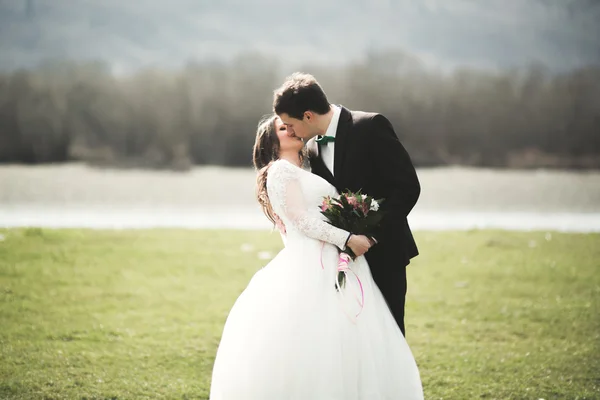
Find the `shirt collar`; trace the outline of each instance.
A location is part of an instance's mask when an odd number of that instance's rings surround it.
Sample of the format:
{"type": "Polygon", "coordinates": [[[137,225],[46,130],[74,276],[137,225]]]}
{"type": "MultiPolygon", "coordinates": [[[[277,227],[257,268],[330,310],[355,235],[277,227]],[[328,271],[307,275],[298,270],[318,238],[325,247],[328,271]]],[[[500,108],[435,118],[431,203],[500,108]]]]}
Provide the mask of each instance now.
{"type": "Polygon", "coordinates": [[[330,136],[335,138],[338,125],[341,113],[341,108],[336,105],[332,104],[331,106],[333,110],[333,114],[330,122],[325,134],[325,136],[330,136]]]}

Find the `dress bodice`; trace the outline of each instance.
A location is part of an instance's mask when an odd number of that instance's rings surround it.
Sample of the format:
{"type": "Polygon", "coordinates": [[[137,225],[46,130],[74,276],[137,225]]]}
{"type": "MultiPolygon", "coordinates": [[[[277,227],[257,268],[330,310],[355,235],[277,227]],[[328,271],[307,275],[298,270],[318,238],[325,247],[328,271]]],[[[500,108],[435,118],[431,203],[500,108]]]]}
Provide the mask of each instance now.
{"type": "Polygon", "coordinates": [[[336,188],[322,178],[303,169],[285,160],[281,159],[276,161],[269,167],[267,178],[267,192],[274,212],[279,216],[286,227],[287,237],[287,242],[306,236],[333,244],[343,249],[349,234],[347,231],[334,227],[327,222],[325,217],[320,213],[320,206],[325,196],[337,196],[336,188]]]}

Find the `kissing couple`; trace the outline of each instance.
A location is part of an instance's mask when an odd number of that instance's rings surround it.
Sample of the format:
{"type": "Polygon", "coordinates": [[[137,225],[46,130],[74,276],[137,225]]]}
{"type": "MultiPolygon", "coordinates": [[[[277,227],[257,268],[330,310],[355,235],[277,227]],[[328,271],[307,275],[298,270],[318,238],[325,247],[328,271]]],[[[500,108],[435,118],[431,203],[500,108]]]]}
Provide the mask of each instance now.
{"type": "Polygon", "coordinates": [[[253,152],[253,162],[257,172],[257,199],[267,218],[280,230],[285,246],[270,262],[256,273],[235,303],[227,318],[214,363],[210,393],[211,400],[375,400],[379,399],[410,400],[424,399],[418,367],[405,338],[404,310],[407,287],[406,266],[419,253],[406,218],[420,196],[420,186],[414,166],[389,121],[382,114],[350,110],[340,105],[331,104],[322,88],[312,75],[294,72],[274,93],[273,114],[258,125],[253,152]],[[327,222],[319,207],[326,196],[335,197],[344,191],[360,192],[384,201],[381,207],[385,213],[373,236],[369,237],[338,228],[327,222]],[[353,320],[343,309],[356,299],[347,293],[352,287],[334,290],[340,252],[349,249],[358,257],[349,261],[348,267],[361,283],[363,302],[360,315],[353,320]]]}

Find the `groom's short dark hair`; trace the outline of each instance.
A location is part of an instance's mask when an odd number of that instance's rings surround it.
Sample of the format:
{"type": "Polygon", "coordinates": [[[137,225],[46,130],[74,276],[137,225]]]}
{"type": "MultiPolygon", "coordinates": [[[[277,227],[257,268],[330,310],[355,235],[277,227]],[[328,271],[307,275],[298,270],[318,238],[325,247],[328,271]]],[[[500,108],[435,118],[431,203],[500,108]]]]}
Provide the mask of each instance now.
{"type": "Polygon", "coordinates": [[[312,75],[304,73],[297,72],[286,78],[284,84],[274,91],[274,97],[273,108],[275,113],[279,115],[284,113],[293,118],[299,119],[303,119],[304,112],[311,111],[321,115],[326,114],[330,109],[330,105],[325,93],[317,81],[312,75]]]}

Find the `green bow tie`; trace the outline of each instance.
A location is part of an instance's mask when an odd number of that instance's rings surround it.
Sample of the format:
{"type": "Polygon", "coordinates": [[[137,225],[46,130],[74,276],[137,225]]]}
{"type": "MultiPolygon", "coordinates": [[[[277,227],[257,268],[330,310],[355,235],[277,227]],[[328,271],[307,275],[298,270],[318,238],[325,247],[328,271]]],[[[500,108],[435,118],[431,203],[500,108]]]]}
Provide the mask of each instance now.
{"type": "Polygon", "coordinates": [[[329,142],[335,142],[335,137],[329,136],[318,136],[316,140],[315,141],[320,144],[325,144],[325,145],[329,142]]]}

